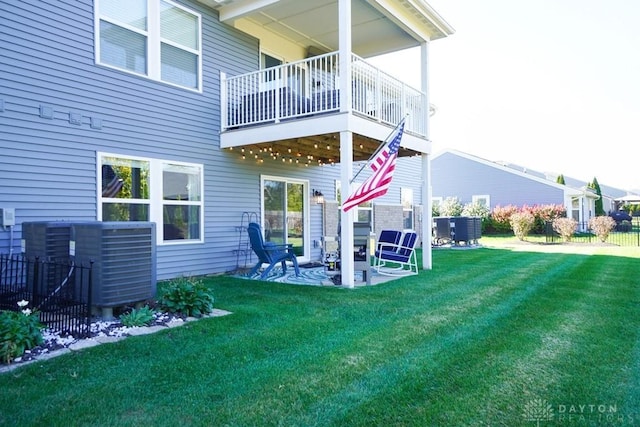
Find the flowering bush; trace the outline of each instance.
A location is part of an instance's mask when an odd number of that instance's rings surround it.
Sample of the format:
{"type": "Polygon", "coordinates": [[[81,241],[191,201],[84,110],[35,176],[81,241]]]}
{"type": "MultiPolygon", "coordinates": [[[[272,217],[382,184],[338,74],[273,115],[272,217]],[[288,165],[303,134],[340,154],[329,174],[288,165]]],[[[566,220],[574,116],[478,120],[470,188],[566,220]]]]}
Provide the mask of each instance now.
{"type": "Polygon", "coordinates": [[[513,214],[519,211],[517,207],[513,205],[501,206],[497,205],[492,211],[490,215],[490,224],[489,229],[496,232],[501,233],[505,233],[511,231],[510,218],[513,214]]]}
{"type": "Polygon", "coordinates": [[[513,205],[501,206],[497,205],[491,212],[488,223],[488,230],[500,233],[508,232],[513,230],[511,226],[510,219],[513,214],[525,212],[530,213],[534,218],[534,223],[531,232],[538,234],[544,234],[546,222],[566,215],[566,210],[564,206],[560,205],[537,205],[533,206],[525,205],[518,207],[513,205]]]}
{"type": "Polygon", "coordinates": [[[440,205],[439,210],[441,216],[460,216],[463,209],[463,205],[459,202],[457,198],[453,197],[447,197],[440,205]]]}
{"type": "Polygon", "coordinates": [[[565,242],[570,242],[573,235],[577,229],[577,221],[571,218],[555,218],[552,223],[553,229],[562,237],[565,242]]]}
{"type": "Polygon", "coordinates": [[[530,212],[534,215],[535,219],[533,230],[534,233],[540,234],[544,234],[547,221],[552,221],[557,218],[566,216],[566,208],[562,205],[554,205],[535,205],[531,207],[526,205],[522,207],[522,210],[526,210],[530,212]]]}
{"type": "Polygon", "coordinates": [[[480,217],[484,219],[488,217],[490,212],[487,206],[483,204],[477,202],[473,202],[465,205],[462,211],[462,216],[471,216],[480,217]]]}
{"type": "Polygon", "coordinates": [[[535,218],[533,214],[529,212],[524,211],[513,213],[510,217],[509,222],[514,233],[517,238],[522,241],[529,234],[533,227],[535,222],[535,218]]]}
{"type": "Polygon", "coordinates": [[[27,309],[28,301],[22,300],[17,303],[21,311],[16,312],[12,311],[0,311],[0,360],[4,363],[11,363],[14,359],[23,355],[25,350],[32,349],[43,342],[42,330],[44,327],[40,322],[39,313],[28,308],[27,309]]]}
{"type": "Polygon", "coordinates": [[[589,227],[603,243],[606,241],[610,232],[616,227],[616,223],[614,219],[608,216],[599,216],[593,217],[589,220],[589,227]]]}

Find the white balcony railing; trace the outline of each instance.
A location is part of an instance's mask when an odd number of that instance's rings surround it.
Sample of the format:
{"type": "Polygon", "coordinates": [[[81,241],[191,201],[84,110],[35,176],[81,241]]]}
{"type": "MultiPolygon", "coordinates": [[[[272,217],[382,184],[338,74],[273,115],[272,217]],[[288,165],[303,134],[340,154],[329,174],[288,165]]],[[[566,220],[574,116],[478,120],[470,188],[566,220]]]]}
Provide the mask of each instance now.
{"type": "MultiPolygon", "coordinates": [[[[271,68],[236,76],[222,78],[222,131],[258,124],[298,118],[341,110],[339,91],[339,57],[336,52],[319,56],[271,68]]],[[[395,125],[406,115],[405,131],[421,136],[426,136],[427,112],[425,108],[425,94],[382,71],[355,55],[351,55],[352,64],[351,75],[352,105],[347,110],[380,122],[395,125]]]]}

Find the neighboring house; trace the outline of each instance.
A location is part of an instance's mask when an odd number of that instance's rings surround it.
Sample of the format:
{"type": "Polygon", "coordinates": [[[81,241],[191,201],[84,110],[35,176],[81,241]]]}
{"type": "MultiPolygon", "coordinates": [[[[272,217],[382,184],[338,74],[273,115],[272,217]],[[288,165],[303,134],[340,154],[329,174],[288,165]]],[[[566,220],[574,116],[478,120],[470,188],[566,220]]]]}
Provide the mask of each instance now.
{"type": "MultiPolygon", "coordinates": [[[[312,203],[313,190],[322,192],[327,200],[337,200],[336,179],[346,188],[356,166],[352,161],[367,160],[400,120],[409,114],[399,156],[422,156],[422,164],[427,164],[430,151],[426,70],[429,42],[451,35],[454,31],[425,1],[341,0],[197,0],[26,0],[0,2],[0,208],[15,209],[15,227],[0,228],[0,252],[18,251],[23,221],[151,221],[157,224],[157,278],[164,279],[178,276],[228,272],[236,268],[243,230],[238,227],[254,213],[273,239],[294,244],[301,262],[320,258],[324,205],[312,203]],[[419,46],[422,57],[422,92],[370,65],[364,58],[419,46]]],[[[373,206],[400,205],[405,219],[416,211],[430,216],[430,209],[417,209],[426,198],[428,167],[398,175],[388,193],[373,206]]],[[[343,284],[353,286],[353,261],[343,260],[343,284]]],[[[353,243],[353,227],[342,227],[341,241],[348,247],[353,243]]],[[[369,208],[340,214],[342,223],[350,223],[369,208]]],[[[425,251],[425,268],[430,268],[430,250],[425,251]]]]}
{"type": "MultiPolygon", "coordinates": [[[[624,190],[606,185],[599,182],[603,205],[603,209],[605,213],[611,212],[617,210],[619,204],[615,200],[624,196],[628,193],[624,190]]],[[[565,184],[577,188],[582,188],[589,185],[592,182],[586,182],[573,178],[565,176],[565,184]]]]}
{"type": "Polygon", "coordinates": [[[439,203],[449,197],[455,197],[463,204],[478,202],[492,209],[498,206],[546,205],[551,204],[565,206],[568,216],[583,224],[595,215],[595,201],[598,197],[596,193],[584,185],[578,188],[560,184],[546,178],[544,174],[521,167],[494,162],[455,150],[446,150],[435,155],[431,161],[432,173],[432,186],[433,204],[439,203]]]}

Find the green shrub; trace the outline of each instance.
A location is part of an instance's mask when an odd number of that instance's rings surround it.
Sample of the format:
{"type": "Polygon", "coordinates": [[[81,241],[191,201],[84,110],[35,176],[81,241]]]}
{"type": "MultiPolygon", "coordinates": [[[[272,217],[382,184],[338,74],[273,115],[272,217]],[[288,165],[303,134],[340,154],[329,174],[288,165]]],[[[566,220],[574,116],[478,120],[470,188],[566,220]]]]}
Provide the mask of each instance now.
{"type": "Polygon", "coordinates": [[[533,228],[535,221],[534,215],[529,212],[524,211],[513,213],[510,217],[509,222],[514,233],[517,238],[522,241],[530,233],[533,228]]]}
{"type": "Polygon", "coordinates": [[[573,235],[577,229],[577,221],[571,218],[555,218],[552,223],[553,228],[562,238],[566,242],[570,242],[573,235]]]}
{"type": "Polygon", "coordinates": [[[145,306],[139,309],[133,309],[129,312],[123,314],[119,316],[120,321],[124,326],[129,327],[136,327],[147,326],[151,324],[155,319],[154,312],[149,306],[145,306]]]}
{"type": "Polygon", "coordinates": [[[21,300],[17,303],[21,310],[17,312],[11,311],[0,311],[0,360],[4,363],[9,363],[16,358],[22,356],[26,350],[31,349],[35,347],[43,342],[42,329],[45,327],[40,323],[39,314],[36,310],[32,311],[27,307],[28,301],[21,300]]]}
{"type": "Polygon", "coordinates": [[[186,277],[180,277],[169,282],[161,288],[160,294],[158,300],[159,305],[164,309],[173,313],[181,313],[190,316],[194,316],[198,317],[211,312],[213,309],[214,298],[210,290],[206,287],[201,279],[186,277]]]}

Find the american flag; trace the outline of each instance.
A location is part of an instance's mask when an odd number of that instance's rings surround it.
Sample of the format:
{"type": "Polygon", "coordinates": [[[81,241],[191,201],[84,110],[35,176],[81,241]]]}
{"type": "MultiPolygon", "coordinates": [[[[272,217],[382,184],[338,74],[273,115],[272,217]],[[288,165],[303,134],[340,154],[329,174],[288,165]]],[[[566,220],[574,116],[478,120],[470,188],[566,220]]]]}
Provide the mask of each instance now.
{"type": "Polygon", "coordinates": [[[112,198],[116,197],[118,193],[124,185],[123,179],[119,177],[114,169],[109,165],[102,165],[102,197],[107,198],[112,198]]]}
{"type": "Polygon", "coordinates": [[[374,173],[349,196],[342,205],[343,212],[346,212],[360,204],[386,194],[391,182],[395,168],[397,154],[400,144],[404,128],[404,121],[402,121],[393,137],[387,145],[382,149],[371,163],[371,167],[374,173]]]}

